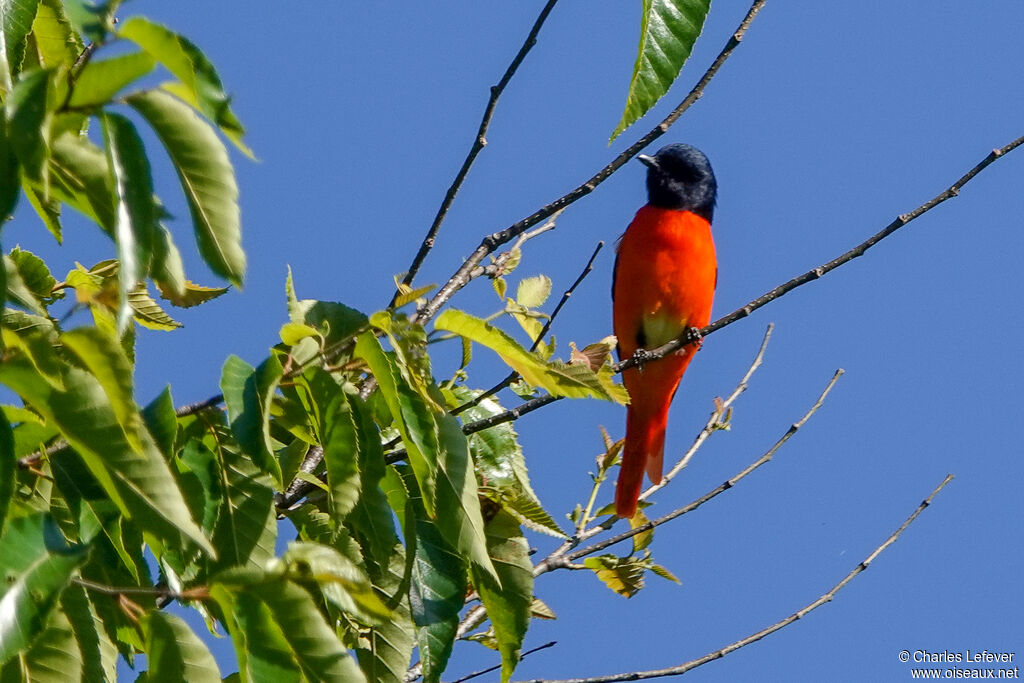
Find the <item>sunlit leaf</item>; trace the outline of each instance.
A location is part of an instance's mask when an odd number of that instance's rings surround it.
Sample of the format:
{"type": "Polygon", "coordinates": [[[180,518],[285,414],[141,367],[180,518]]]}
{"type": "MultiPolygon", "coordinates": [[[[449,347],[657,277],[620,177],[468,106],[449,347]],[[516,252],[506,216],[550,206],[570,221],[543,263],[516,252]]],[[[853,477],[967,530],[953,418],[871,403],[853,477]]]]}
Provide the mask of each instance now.
{"type": "Polygon", "coordinates": [[[694,44],[701,32],[710,4],[710,0],[643,0],[643,12],[638,53],[630,82],[626,105],[621,119],[611,136],[612,140],[648,111],[668,91],[691,52],[694,44]]]}
{"type": "Polygon", "coordinates": [[[51,67],[73,63],[83,49],[82,42],[75,33],[66,14],[61,0],[40,0],[32,29],[32,36],[43,65],[51,67]]]}
{"type": "Polygon", "coordinates": [[[6,0],[3,4],[2,23],[3,40],[1,44],[3,48],[2,62],[0,67],[0,83],[5,93],[11,90],[12,77],[20,73],[26,49],[27,39],[35,16],[37,12],[38,0],[6,0]]]}
{"type": "Polygon", "coordinates": [[[547,276],[542,274],[536,276],[525,278],[520,281],[517,287],[516,296],[516,301],[521,305],[529,309],[537,308],[543,305],[550,295],[552,286],[551,279],[547,276]]]}
{"type": "Polygon", "coordinates": [[[155,609],[146,614],[140,623],[145,639],[148,669],[147,681],[187,681],[191,683],[220,683],[221,679],[219,669],[213,656],[203,642],[181,618],[155,609]]]}
{"type": "Polygon", "coordinates": [[[519,660],[521,648],[530,619],[531,607],[533,600],[533,568],[529,558],[529,547],[515,519],[505,512],[500,510],[486,525],[487,549],[500,579],[500,585],[496,584],[491,577],[481,574],[474,566],[472,573],[475,586],[492,623],[502,661],[502,683],[509,680],[519,660]]]}
{"type": "Polygon", "coordinates": [[[108,103],[116,94],[136,80],[152,71],[155,65],[154,59],[146,52],[137,52],[102,60],[90,60],[75,79],[69,106],[79,108],[97,107],[108,103]]]}
{"type": "MultiPolygon", "coordinates": [[[[66,203],[96,222],[106,231],[112,235],[116,224],[116,205],[113,192],[113,181],[105,153],[86,138],[69,133],[54,137],[50,165],[51,189],[55,197],[66,203]]],[[[59,237],[59,224],[51,228],[51,233],[55,228],[59,237]]],[[[45,207],[49,213],[54,207],[45,207]]],[[[59,218],[59,206],[55,212],[59,218]]]]}
{"type": "Polygon", "coordinates": [[[0,538],[0,666],[31,644],[34,638],[43,631],[47,617],[59,599],[61,591],[69,582],[73,573],[88,557],[88,546],[68,546],[51,519],[42,515],[9,519],[0,538]]]}
{"type": "Polygon", "coordinates": [[[148,274],[152,256],[158,210],[153,193],[153,184],[149,164],[142,141],[132,123],[126,117],[106,112],[101,118],[109,166],[113,175],[117,209],[115,240],[118,248],[119,272],[118,330],[123,332],[131,317],[131,308],[128,303],[128,295],[148,274]]]}
{"type": "Polygon", "coordinates": [[[351,561],[334,548],[322,544],[296,542],[291,544],[282,558],[289,566],[289,577],[297,581],[310,581],[316,583],[325,598],[344,613],[357,617],[367,623],[378,623],[391,617],[391,611],[375,592],[369,578],[351,561]]]}
{"type": "Polygon", "coordinates": [[[129,19],[121,24],[118,30],[119,35],[134,42],[162,64],[180,80],[180,84],[166,85],[166,89],[198,109],[213,122],[217,124],[227,137],[244,153],[251,157],[252,153],[242,141],[245,130],[230,106],[230,98],[225,92],[216,70],[201,50],[186,38],[174,33],[165,27],[139,16],[129,19]]]}
{"type": "Polygon", "coordinates": [[[139,284],[128,292],[127,299],[134,319],[142,326],[150,329],[168,331],[182,327],[181,323],[170,317],[151,296],[145,284],[139,284]]]}
{"type": "Polygon", "coordinates": [[[46,186],[46,162],[49,156],[50,131],[47,104],[51,72],[44,69],[38,69],[25,74],[15,85],[5,102],[9,138],[24,171],[28,178],[42,182],[46,186]]]}
{"type": "Polygon", "coordinates": [[[631,597],[643,587],[644,583],[643,577],[644,565],[639,558],[619,558],[613,555],[601,555],[599,556],[586,558],[583,564],[594,571],[597,577],[615,592],[626,597],[631,597]]]}
{"type": "Polygon", "coordinates": [[[198,285],[188,280],[184,280],[181,294],[175,294],[168,288],[161,286],[161,282],[157,280],[157,286],[163,298],[168,300],[175,306],[182,308],[190,308],[207,302],[217,298],[229,291],[229,288],[209,287],[198,285]]]}
{"type": "Polygon", "coordinates": [[[148,121],[165,146],[178,173],[191,213],[200,253],[213,271],[240,287],[245,270],[245,256],[241,246],[240,212],[234,171],[224,146],[214,132],[189,107],[173,97],[159,91],[145,91],[127,96],[126,101],[148,121]]]}

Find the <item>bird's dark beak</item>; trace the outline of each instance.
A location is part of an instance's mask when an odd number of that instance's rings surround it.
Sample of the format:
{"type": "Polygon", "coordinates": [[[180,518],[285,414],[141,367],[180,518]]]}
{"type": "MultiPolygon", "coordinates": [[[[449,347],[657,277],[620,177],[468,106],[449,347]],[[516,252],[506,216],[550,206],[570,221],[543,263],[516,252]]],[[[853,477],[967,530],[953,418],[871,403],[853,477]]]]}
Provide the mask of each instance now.
{"type": "Polygon", "coordinates": [[[636,157],[640,162],[651,168],[657,168],[658,165],[656,160],[652,157],[644,154],[641,154],[636,157]]]}

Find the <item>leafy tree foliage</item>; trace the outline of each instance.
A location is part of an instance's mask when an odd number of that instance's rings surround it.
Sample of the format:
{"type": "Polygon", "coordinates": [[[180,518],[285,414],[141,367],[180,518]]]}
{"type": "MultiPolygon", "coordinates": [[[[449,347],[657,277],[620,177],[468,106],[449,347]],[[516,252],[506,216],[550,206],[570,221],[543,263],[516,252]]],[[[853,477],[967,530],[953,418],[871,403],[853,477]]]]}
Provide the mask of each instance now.
{"type": "MultiPolygon", "coordinates": [[[[248,157],[242,125],[213,65],[189,39],[141,16],[119,17],[117,0],[97,5],[81,0],[0,0],[0,218],[35,214],[58,242],[67,206],[90,218],[113,243],[117,257],[56,277],[38,256],[15,247],[0,261],[0,292],[3,296],[1,383],[21,400],[0,410],[0,680],[113,680],[118,658],[148,657],[142,680],[220,681],[223,675],[203,641],[183,620],[161,610],[172,599],[191,607],[232,637],[241,680],[401,681],[417,652],[425,680],[438,681],[448,662],[469,595],[480,600],[492,627],[473,637],[500,652],[503,681],[513,673],[530,619],[552,615],[533,595],[533,573],[523,529],[566,536],[532,491],[516,433],[508,423],[466,435],[464,425],[494,416],[503,408],[470,384],[468,371],[474,344],[496,352],[518,375],[517,392],[626,402],[625,390],[613,381],[607,341],[559,361],[541,322],[552,284],[544,277],[525,279],[511,298],[504,278],[518,263],[518,251],[503,253],[491,274],[501,303],[500,314],[487,320],[449,308],[428,328],[403,311],[431,290],[402,286],[393,307],[368,316],[341,303],[300,299],[289,275],[287,317],[279,341],[256,368],[233,356],[225,361],[217,400],[177,410],[169,387],[147,406],[138,405],[132,386],[136,327],[170,331],[179,326],[168,310],[203,304],[228,290],[191,283],[183,269],[180,223],[172,226],[156,192],[181,191],[189,208],[195,248],[216,275],[239,287],[245,274],[238,192],[227,142],[248,157]],[[455,378],[437,378],[432,371],[427,342],[442,334],[463,340],[463,363],[455,378]],[[181,188],[154,188],[152,155],[167,154],[181,188]],[[517,322],[535,344],[529,350],[495,324],[495,318],[517,322]],[[74,297],[73,310],[88,309],[92,323],[69,328],[60,314],[74,297]],[[275,555],[280,518],[292,523],[299,539],[275,555]],[[146,149],[139,127],[149,128],[164,150],[146,149]]],[[[645,0],[640,51],[619,133],[665,93],[689,53],[708,8],[707,0],[645,0]]],[[[637,591],[644,570],[666,573],[650,561],[644,543],[634,545],[643,556],[587,560],[599,577],[624,595],[637,591]]],[[[598,484],[615,459],[611,444],[598,484]]]]}

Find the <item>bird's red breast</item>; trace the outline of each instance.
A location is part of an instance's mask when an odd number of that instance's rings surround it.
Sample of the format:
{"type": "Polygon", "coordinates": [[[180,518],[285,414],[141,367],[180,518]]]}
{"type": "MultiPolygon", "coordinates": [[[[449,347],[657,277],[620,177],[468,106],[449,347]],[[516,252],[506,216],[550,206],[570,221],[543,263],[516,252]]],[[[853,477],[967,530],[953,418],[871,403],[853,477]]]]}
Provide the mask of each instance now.
{"type": "MultiPolygon", "coordinates": [[[[690,327],[704,328],[709,322],[717,275],[717,263],[710,223],[706,218],[689,211],[647,205],[641,208],[623,236],[618,250],[613,291],[613,322],[621,359],[629,358],[639,348],[655,348],[677,337],[690,327]]],[[[646,365],[641,369],[631,368],[624,372],[624,381],[631,400],[628,410],[626,442],[616,495],[617,514],[632,517],[645,470],[653,483],[661,480],[665,429],[669,405],[681,378],[697,347],[692,344],[681,351],[646,365]]]]}

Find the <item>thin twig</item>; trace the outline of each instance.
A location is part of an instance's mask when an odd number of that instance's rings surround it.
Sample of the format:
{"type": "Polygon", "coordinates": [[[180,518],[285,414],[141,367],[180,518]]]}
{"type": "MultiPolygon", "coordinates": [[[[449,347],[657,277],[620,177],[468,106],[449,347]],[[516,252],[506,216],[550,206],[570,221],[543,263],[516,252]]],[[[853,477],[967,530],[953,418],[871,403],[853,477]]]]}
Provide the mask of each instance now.
{"type": "Polygon", "coordinates": [[[808,421],[821,406],[844,371],[838,369],[810,409],[779,438],[775,444],[759,458],[743,470],[714,489],[688,504],[661,517],[581,549],[568,553],[561,557],[556,556],[547,558],[536,566],[534,571],[535,577],[557,568],[567,566],[570,562],[594,553],[631,538],[638,534],[645,532],[695,510],[707,502],[733,487],[744,478],[771,460],[779,449],[808,421]]]}
{"type": "MultiPolygon", "coordinates": [[[[575,290],[592,270],[594,262],[605,243],[600,240],[584,268],[574,282],[563,294],[560,300],[530,347],[531,352],[535,351],[551,327],[555,319],[575,290]]],[[[514,371],[508,374],[502,381],[468,401],[450,411],[451,415],[456,415],[467,409],[471,408],[509,386],[520,376],[514,371]]]]}
{"type": "Polygon", "coordinates": [[[468,275],[485,257],[529,228],[587,195],[652,142],[663,135],[678,118],[701,97],[708,84],[740,43],[753,20],[767,0],[755,0],[744,18],[719,54],[698,82],[677,107],[656,126],[615,158],[588,180],[571,191],[502,231],[487,235],[473,253],[432,298],[416,315],[417,321],[424,323],[434,316],[453,295],[470,281],[468,275]]]}
{"type": "MultiPolygon", "coordinates": [[[[1024,144],[1024,135],[1002,147],[994,150],[947,189],[907,214],[902,214],[886,227],[857,246],[832,260],[784,283],[699,330],[688,330],[678,338],[654,349],[643,350],[643,363],[655,360],[709,335],[741,319],[774,300],[807,283],[815,280],[864,253],[870,248],[902,227],[948,199],[959,194],[960,189],[994,161],[1024,144]]],[[[545,394],[507,411],[464,426],[463,431],[468,434],[502,423],[516,420],[525,414],[561,398],[545,394]]],[[[620,372],[637,364],[639,358],[635,356],[614,365],[615,372],[620,372]]]]}
{"type": "MultiPolygon", "coordinates": [[[[401,284],[408,286],[411,285],[423,262],[433,247],[438,233],[452,204],[477,156],[487,144],[486,135],[499,98],[530,50],[536,44],[538,33],[558,0],[547,0],[525,41],[498,83],[490,88],[490,95],[482,119],[470,150],[452,184],[449,188],[428,231],[401,284]]],[[[393,307],[399,295],[397,290],[388,307],[393,307]]]]}
{"type": "MultiPolygon", "coordinates": [[[[461,683],[500,669],[502,665],[500,663],[493,666],[469,674],[452,682],[453,683],[461,683]]],[[[552,641],[523,652],[520,656],[520,661],[529,655],[556,645],[558,641],[552,641]]]]}
{"type": "Polygon", "coordinates": [[[206,587],[197,587],[180,593],[159,587],[140,587],[136,586],[126,587],[115,587],[102,584],[78,577],[72,579],[72,582],[90,591],[112,596],[127,595],[145,595],[172,600],[185,601],[203,600],[209,598],[209,593],[206,587]]]}
{"type": "Polygon", "coordinates": [[[868,568],[875,559],[898,539],[901,535],[931,503],[934,497],[954,478],[950,473],[920,504],[901,526],[842,579],[820,597],[789,616],[759,631],[703,656],[676,666],[660,669],[594,677],[558,680],[542,679],[535,679],[527,683],[614,683],[620,681],[632,681],[660,677],[680,675],[707,663],[721,658],[745,646],[758,641],[804,617],[812,611],[834,599],[837,593],[858,575],[868,568]]]}

